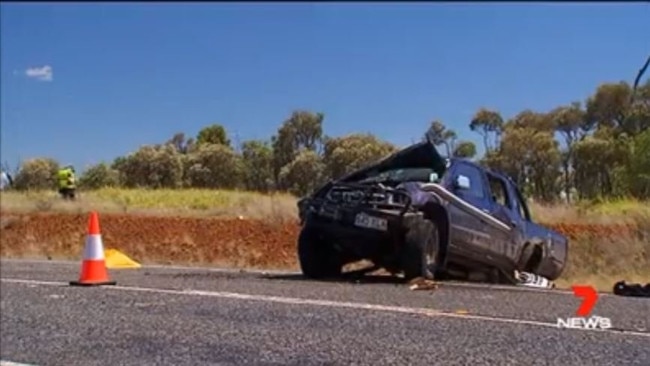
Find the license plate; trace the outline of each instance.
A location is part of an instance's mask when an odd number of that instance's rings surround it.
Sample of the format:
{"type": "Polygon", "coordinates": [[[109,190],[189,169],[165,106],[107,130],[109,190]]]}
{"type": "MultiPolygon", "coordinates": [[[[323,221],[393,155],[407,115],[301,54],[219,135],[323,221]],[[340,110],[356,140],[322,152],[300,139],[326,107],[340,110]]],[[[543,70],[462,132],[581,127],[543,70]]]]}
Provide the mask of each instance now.
{"type": "Polygon", "coordinates": [[[355,218],[355,226],[365,228],[373,229],[381,231],[387,231],[387,220],[382,218],[376,217],[371,216],[364,213],[358,213],[355,218]]]}

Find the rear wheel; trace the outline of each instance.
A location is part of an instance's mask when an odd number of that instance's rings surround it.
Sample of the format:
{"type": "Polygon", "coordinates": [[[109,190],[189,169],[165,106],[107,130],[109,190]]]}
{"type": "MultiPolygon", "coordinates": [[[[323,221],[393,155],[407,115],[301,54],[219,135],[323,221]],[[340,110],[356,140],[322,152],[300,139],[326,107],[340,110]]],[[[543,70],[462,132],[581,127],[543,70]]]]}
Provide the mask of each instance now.
{"type": "Polygon", "coordinates": [[[400,260],[405,279],[410,280],[418,277],[422,277],[428,279],[433,279],[436,268],[439,245],[439,240],[437,227],[431,220],[423,219],[413,223],[406,233],[403,247],[401,253],[400,260]]]}
{"type": "Polygon", "coordinates": [[[337,277],[341,275],[343,264],[336,250],[323,239],[317,230],[309,226],[305,225],[301,231],[298,240],[298,255],[302,273],[308,278],[317,279],[332,277],[337,277]]]}

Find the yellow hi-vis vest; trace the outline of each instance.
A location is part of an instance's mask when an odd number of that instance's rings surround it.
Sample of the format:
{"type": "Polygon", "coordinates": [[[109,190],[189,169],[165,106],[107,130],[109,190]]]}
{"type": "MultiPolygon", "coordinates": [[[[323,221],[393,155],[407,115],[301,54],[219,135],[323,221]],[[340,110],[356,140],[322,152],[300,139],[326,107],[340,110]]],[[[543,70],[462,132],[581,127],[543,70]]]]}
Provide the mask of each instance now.
{"type": "Polygon", "coordinates": [[[58,183],[59,189],[67,188],[71,189],[75,188],[75,180],[74,173],[70,170],[72,169],[62,169],[58,171],[58,183]]]}

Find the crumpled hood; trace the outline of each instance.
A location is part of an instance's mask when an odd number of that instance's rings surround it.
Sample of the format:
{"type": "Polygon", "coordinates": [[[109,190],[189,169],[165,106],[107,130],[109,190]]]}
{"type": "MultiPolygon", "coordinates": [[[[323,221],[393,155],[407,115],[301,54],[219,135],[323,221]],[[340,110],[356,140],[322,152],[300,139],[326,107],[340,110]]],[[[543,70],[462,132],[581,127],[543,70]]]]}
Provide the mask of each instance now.
{"type": "Polygon", "coordinates": [[[437,171],[444,171],[446,166],[446,160],[438,152],[434,145],[428,140],[411,145],[386,157],[378,162],[355,171],[339,179],[340,182],[349,182],[363,179],[371,175],[375,175],[388,170],[400,168],[414,168],[425,167],[432,168],[437,171]]]}

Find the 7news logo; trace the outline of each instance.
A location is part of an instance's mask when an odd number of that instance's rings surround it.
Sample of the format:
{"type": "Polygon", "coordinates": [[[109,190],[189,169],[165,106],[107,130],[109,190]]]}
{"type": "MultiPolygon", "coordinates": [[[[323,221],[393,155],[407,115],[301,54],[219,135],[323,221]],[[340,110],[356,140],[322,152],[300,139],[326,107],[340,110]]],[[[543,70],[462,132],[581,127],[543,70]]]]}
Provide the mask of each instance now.
{"type": "Polygon", "coordinates": [[[574,296],[584,299],[576,311],[577,316],[564,319],[560,318],[557,319],[557,326],[561,328],[575,328],[598,329],[608,329],[612,327],[611,320],[612,319],[598,316],[593,316],[589,317],[598,300],[598,292],[591,286],[572,286],[574,296]]]}

